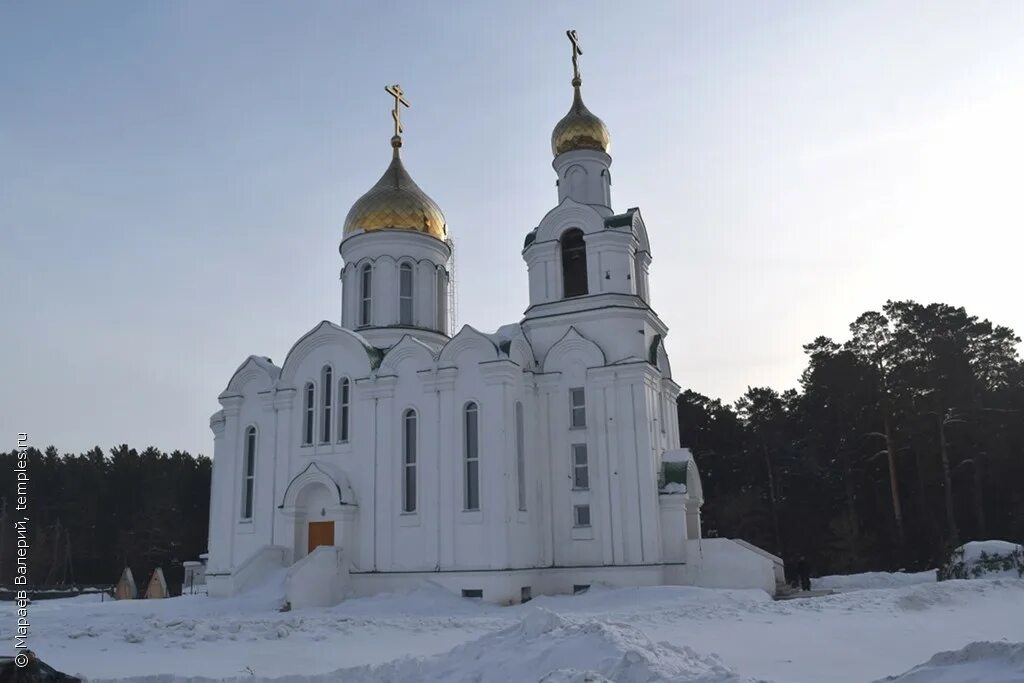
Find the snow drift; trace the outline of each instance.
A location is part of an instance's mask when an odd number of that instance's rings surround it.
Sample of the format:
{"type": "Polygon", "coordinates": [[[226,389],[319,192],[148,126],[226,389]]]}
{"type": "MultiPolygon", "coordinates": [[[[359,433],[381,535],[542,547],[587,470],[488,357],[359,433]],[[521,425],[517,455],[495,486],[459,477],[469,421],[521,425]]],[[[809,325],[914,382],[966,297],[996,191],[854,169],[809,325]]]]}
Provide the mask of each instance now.
{"type": "Polygon", "coordinates": [[[1024,680],[1024,643],[990,642],[984,641],[972,643],[958,650],[938,653],[926,662],[911,669],[904,674],[887,678],[882,680],[891,683],[1019,683],[1024,680]]]}
{"type": "Polygon", "coordinates": [[[247,676],[225,679],[161,675],[123,679],[141,683],[206,683],[214,680],[244,683],[456,683],[462,681],[477,683],[504,683],[508,681],[535,681],[547,683],[598,683],[605,681],[620,683],[753,683],[753,679],[741,677],[722,663],[717,656],[700,654],[687,647],[654,642],[634,626],[595,619],[572,620],[543,608],[536,607],[528,610],[518,623],[458,646],[443,654],[417,658],[407,657],[383,664],[342,669],[323,674],[274,678],[247,676]]]}

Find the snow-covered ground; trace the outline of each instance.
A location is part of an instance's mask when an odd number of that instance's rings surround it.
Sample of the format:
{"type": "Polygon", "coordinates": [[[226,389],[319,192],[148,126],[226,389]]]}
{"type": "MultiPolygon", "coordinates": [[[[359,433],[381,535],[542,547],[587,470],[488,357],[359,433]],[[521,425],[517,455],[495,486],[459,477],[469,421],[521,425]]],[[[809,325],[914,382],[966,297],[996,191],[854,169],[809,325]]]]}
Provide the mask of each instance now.
{"type": "Polygon", "coordinates": [[[926,583],[934,583],[936,579],[936,569],[923,572],[907,573],[869,572],[849,575],[834,575],[811,579],[811,589],[816,590],[824,590],[843,591],[888,588],[926,583]]]}
{"type": "MultiPolygon", "coordinates": [[[[777,683],[868,683],[892,675],[900,683],[1024,682],[1024,580],[1003,578],[935,583],[932,575],[871,575],[824,580],[845,593],[775,602],[762,592],[671,587],[591,590],[579,596],[540,597],[523,606],[500,607],[463,599],[429,586],[410,593],[351,600],[329,609],[280,612],[281,576],[254,592],[230,600],[194,596],[150,601],[98,602],[94,595],[32,604],[30,646],[48,663],[62,671],[83,674],[91,680],[126,679],[165,683],[190,683],[225,678],[251,682],[282,676],[279,683],[384,683],[513,682],[730,683],[769,681],[777,683]],[[856,590],[859,585],[887,587],[856,590]]],[[[2,606],[0,637],[12,640],[13,605],[2,606]]]]}

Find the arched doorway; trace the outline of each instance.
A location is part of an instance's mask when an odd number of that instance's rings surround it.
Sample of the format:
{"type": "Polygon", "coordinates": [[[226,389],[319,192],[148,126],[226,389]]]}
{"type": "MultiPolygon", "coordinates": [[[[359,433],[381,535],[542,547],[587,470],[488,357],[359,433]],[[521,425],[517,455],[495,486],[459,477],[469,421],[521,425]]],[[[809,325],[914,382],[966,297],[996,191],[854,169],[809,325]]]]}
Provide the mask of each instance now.
{"type": "Polygon", "coordinates": [[[292,562],[297,562],[320,546],[344,547],[347,558],[358,567],[359,546],[358,510],[353,491],[345,474],[325,463],[310,463],[303,471],[294,477],[285,490],[280,507],[282,527],[282,540],[286,546],[290,545],[292,553],[292,562]],[[290,544],[284,539],[290,535],[292,540],[290,544]]]}
{"type": "Polygon", "coordinates": [[[322,482],[309,482],[299,493],[296,499],[297,522],[295,555],[297,559],[307,555],[320,545],[338,545],[338,531],[335,512],[338,505],[337,497],[322,482]]]}

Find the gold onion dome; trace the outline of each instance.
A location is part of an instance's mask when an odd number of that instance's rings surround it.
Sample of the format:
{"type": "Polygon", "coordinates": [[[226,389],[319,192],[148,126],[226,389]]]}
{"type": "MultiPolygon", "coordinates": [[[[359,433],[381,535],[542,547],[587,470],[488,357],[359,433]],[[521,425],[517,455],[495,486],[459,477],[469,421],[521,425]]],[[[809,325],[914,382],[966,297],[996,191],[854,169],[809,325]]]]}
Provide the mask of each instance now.
{"type": "Polygon", "coordinates": [[[399,153],[402,139],[396,136],[391,140],[394,151],[393,160],[379,181],[353,204],[345,220],[343,234],[347,236],[357,232],[387,229],[401,229],[422,232],[442,240],[447,238],[446,220],[438,205],[417,186],[403,166],[399,153]]]}
{"type": "Polygon", "coordinates": [[[579,79],[573,79],[574,97],[570,110],[556,125],[553,131],[551,140],[552,152],[554,156],[574,150],[594,150],[608,153],[610,148],[610,135],[607,127],[603,121],[587,109],[582,100],[579,79]]]}

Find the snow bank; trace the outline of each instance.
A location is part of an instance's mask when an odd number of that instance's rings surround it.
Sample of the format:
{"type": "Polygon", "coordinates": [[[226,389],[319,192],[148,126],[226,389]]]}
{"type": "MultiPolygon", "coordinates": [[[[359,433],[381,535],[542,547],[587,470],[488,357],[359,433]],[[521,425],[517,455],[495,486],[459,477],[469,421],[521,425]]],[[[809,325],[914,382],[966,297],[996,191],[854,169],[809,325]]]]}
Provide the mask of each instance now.
{"type": "Polygon", "coordinates": [[[934,583],[936,579],[936,570],[930,570],[925,572],[905,573],[870,572],[846,575],[834,575],[811,579],[811,586],[813,590],[825,590],[846,591],[870,589],[881,589],[926,583],[934,583]]]}
{"type": "Polygon", "coordinates": [[[542,607],[560,612],[587,613],[626,613],[635,614],[638,610],[655,611],[687,607],[700,607],[729,609],[748,608],[760,604],[771,603],[772,599],[765,591],[757,589],[711,589],[687,586],[660,586],[629,588],[613,588],[595,583],[586,592],[576,595],[539,596],[524,606],[509,608],[513,610],[528,610],[534,607],[542,607]]]}
{"type": "Polygon", "coordinates": [[[1017,578],[1024,577],[1024,547],[1018,544],[997,540],[969,542],[953,550],[949,559],[939,571],[938,576],[940,580],[978,578],[1017,578]]]}
{"type": "MultiPolygon", "coordinates": [[[[510,681],[536,681],[546,683],[600,683],[607,680],[617,683],[744,683],[752,680],[737,675],[714,655],[702,655],[687,647],[654,642],[634,626],[594,619],[575,621],[545,609],[534,607],[516,624],[458,646],[444,654],[417,658],[407,657],[383,664],[342,669],[323,674],[269,678],[245,675],[221,680],[251,683],[455,683],[462,681],[477,683],[504,683],[510,681]]],[[[135,683],[205,683],[214,679],[166,675],[132,678],[135,683]]]]}
{"type": "Polygon", "coordinates": [[[904,674],[883,679],[891,683],[1020,683],[1024,678],[1024,643],[990,642],[985,641],[972,643],[958,650],[938,653],[926,662],[911,669],[904,674]]]}

